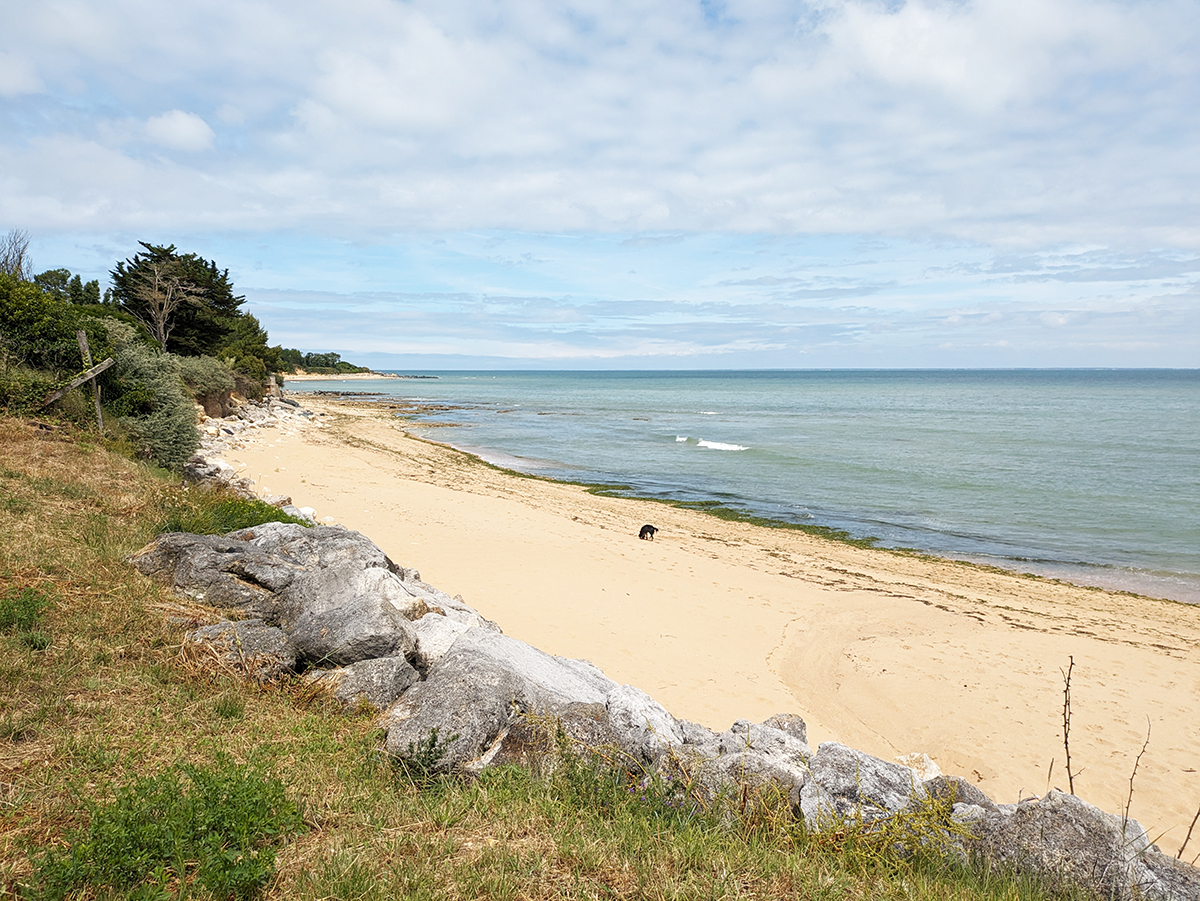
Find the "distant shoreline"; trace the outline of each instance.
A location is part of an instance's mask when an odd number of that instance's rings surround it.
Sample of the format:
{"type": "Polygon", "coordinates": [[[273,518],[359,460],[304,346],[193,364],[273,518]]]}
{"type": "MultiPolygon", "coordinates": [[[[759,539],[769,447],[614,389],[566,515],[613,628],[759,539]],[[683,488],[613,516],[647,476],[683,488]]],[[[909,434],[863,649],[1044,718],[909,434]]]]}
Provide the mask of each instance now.
{"type": "Polygon", "coordinates": [[[333,375],[308,373],[286,374],[281,376],[284,385],[291,382],[324,381],[371,380],[386,379],[436,379],[438,376],[422,375],[411,375],[391,373],[372,372],[363,373],[352,373],[333,375]]]}

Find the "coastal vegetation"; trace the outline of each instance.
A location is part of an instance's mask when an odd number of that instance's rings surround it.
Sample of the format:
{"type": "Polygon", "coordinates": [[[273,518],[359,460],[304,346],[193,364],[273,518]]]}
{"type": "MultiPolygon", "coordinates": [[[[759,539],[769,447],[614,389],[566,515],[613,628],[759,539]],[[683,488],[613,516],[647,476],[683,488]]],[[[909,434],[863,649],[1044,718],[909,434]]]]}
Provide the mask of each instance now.
{"type": "Polygon", "coordinates": [[[1085,896],[978,869],[936,852],[940,846],[854,827],[811,837],[780,811],[733,795],[720,805],[697,806],[669,780],[642,779],[613,761],[566,758],[551,772],[501,767],[474,781],[430,772],[438,741],[403,761],[384,756],[374,715],[363,708],[345,713],[300,678],[260,686],[199,664],[183,651],[182,634],[213,615],[155,585],[128,566],[127,557],[166,525],[217,531],[252,521],[257,511],[218,494],[180,488],[165,472],[108,448],[96,433],[66,418],[34,420],[8,415],[0,418],[0,618],[0,898],[611,898],[765,898],[1026,899],[1085,896]],[[206,525],[189,518],[224,506],[237,516],[214,516],[206,525]]]}
{"type": "Polygon", "coordinates": [[[337,353],[314,354],[272,345],[257,318],[241,309],[246,298],[236,294],[227,270],[193,253],[180,252],[175,246],[141,242],[142,250],[117,264],[110,273],[112,287],[101,293],[98,280],[86,281],[62,267],[34,274],[26,233],[13,230],[0,240],[0,409],[25,414],[41,411],[52,396],[56,414],[84,427],[103,419],[112,440],[139,456],[165,468],[178,469],[198,446],[193,401],[201,404],[210,415],[221,416],[232,398],[262,398],[270,375],[286,375],[303,366],[314,372],[342,374],[369,371],[342,360],[337,353]],[[93,362],[114,361],[108,368],[91,373],[93,362]],[[68,388],[82,373],[90,377],[82,384],[68,388]]]}

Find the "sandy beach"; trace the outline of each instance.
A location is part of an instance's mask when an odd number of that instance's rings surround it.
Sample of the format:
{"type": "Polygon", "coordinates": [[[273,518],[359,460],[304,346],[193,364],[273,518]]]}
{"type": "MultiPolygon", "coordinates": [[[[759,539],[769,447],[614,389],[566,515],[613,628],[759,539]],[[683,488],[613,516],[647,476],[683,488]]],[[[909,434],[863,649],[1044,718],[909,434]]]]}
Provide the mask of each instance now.
{"type": "MultiPolygon", "coordinates": [[[[1106,810],[1135,816],[1168,853],[1176,853],[1200,804],[1200,607],[1090,589],[931,558],[847,546],[793,531],[736,523],[654,502],[593,496],[581,487],[516,476],[448,447],[409,437],[389,406],[301,396],[302,404],[321,415],[322,428],[266,429],[231,447],[225,458],[264,495],[286,494],[324,519],[364,532],[399,563],[419,569],[425,580],[464,599],[511,635],[557,655],[590,659],[614,679],[641,687],[677,715],[723,730],[735,719],[761,720],[774,713],[797,712],[808,722],[810,744],[834,739],[887,759],[926,753],[944,772],[963,775],[1001,803],[1069,786],[1063,739],[1063,672],[1072,658],[1070,751],[1075,793],[1106,810]],[[661,529],[653,542],[637,539],[643,522],[661,529]],[[1144,744],[1131,794],[1129,780],[1144,744]]],[[[1200,835],[1194,835],[1184,859],[1200,852],[1200,835]]]]}

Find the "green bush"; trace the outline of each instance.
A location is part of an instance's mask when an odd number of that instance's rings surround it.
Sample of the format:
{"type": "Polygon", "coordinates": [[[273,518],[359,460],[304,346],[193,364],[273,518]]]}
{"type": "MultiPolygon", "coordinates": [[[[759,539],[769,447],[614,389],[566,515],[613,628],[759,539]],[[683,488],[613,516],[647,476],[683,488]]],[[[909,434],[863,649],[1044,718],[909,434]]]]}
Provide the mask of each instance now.
{"type": "Polygon", "coordinates": [[[22,366],[12,366],[0,369],[0,406],[11,412],[24,412],[37,407],[45,397],[55,389],[57,381],[47,373],[38,372],[22,366]]]}
{"type": "Polygon", "coordinates": [[[205,356],[180,358],[180,370],[183,381],[194,397],[198,399],[223,395],[233,391],[235,387],[234,373],[223,363],[213,357],[205,356]]]}
{"type": "Polygon", "coordinates": [[[119,891],[139,889],[138,896],[162,897],[170,885],[185,885],[193,880],[218,899],[247,899],[258,895],[274,873],[275,851],[287,835],[305,828],[299,807],[287,797],[281,781],[222,757],[211,769],[184,764],[155,777],[142,778],[118,791],[116,799],[107,805],[91,807],[90,825],[67,836],[67,850],[50,849],[35,859],[31,897],[49,901],[73,896],[85,889],[119,891]]]}
{"type": "Polygon", "coordinates": [[[35,283],[19,281],[4,273],[0,273],[0,369],[22,364],[37,369],[49,369],[57,373],[81,370],[79,350],[75,335],[81,316],[72,306],[45,293],[35,283]]]}
{"type": "Polygon", "coordinates": [[[113,376],[108,383],[114,387],[116,396],[111,408],[119,416],[119,423],[140,456],[150,459],[165,468],[178,470],[197,449],[199,440],[193,401],[186,393],[182,382],[180,358],[158,352],[144,343],[133,328],[115,319],[105,323],[116,362],[112,368],[113,376]]]}
{"type": "Polygon", "coordinates": [[[256,356],[248,355],[239,358],[236,363],[236,369],[250,379],[257,381],[264,381],[267,376],[267,370],[265,365],[261,359],[256,356]]]}

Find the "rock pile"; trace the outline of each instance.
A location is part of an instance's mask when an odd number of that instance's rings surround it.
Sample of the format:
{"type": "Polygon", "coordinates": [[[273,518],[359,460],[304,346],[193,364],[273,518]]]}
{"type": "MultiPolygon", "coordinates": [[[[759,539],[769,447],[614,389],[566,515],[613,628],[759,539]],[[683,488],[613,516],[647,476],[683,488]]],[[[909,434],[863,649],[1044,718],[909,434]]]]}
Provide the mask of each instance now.
{"type": "MultiPolygon", "coordinates": [[[[289,398],[269,398],[259,401],[249,401],[233,407],[231,414],[218,418],[207,417],[200,407],[200,447],[184,467],[185,476],[195,481],[222,484],[247,497],[256,497],[251,480],[238,477],[237,472],[223,457],[228,451],[244,449],[248,444],[264,440],[264,430],[274,430],[279,436],[294,435],[307,428],[323,427],[321,420],[289,398]]],[[[304,519],[312,519],[312,509],[293,507],[289,500],[278,505],[291,515],[304,519]]]]}
{"type": "MultiPolygon", "coordinates": [[[[685,773],[693,790],[710,799],[724,792],[749,790],[786,806],[808,829],[821,830],[854,821],[870,824],[923,808],[943,810],[946,830],[969,836],[958,843],[959,852],[1005,868],[1086,884],[1107,898],[1200,899],[1200,871],[1160,853],[1136,821],[1105,813],[1076,797],[1056,791],[1015,804],[997,804],[969,782],[949,775],[927,779],[916,769],[883,760],[830,741],[811,751],[802,717],[783,713],[758,724],[742,720],[721,733],[676,717],[638,688],[617,684],[590,662],[552,656],[513,638],[463,602],[421,581],[418,571],[397,565],[364,535],[339,527],[270,523],[220,536],[163,533],[131,560],[140,571],[209,606],[229,610],[229,620],[191,632],[185,640],[228,668],[260,681],[297,671],[347,705],[369,705],[379,711],[389,753],[405,757],[436,733],[442,737],[440,770],[472,774],[504,762],[544,767],[555,749],[547,725],[578,749],[607,749],[635,772],[685,773]]],[[[264,414],[276,423],[301,415],[273,401],[264,414]]],[[[211,443],[209,453],[240,433],[231,421],[211,443]]],[[[197,457],[196,470],[224,469],[197,457]]]]}

